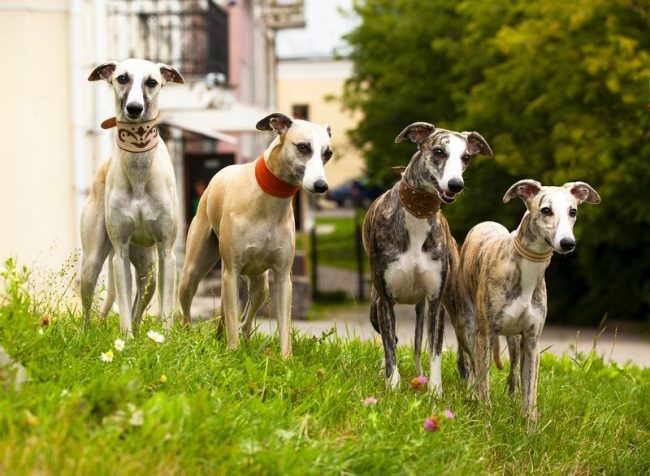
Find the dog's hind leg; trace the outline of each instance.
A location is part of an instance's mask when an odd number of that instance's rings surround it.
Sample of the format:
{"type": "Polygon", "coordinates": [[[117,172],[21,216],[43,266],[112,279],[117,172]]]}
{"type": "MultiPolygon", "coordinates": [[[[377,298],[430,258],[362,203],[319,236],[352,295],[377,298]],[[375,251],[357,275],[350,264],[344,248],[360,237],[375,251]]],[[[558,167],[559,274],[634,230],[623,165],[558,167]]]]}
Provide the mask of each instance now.
{"type": "Polygon", "coordinates": [[[243,315],[243,320],[241,326],[242,332],[245,339],[249,339],[250,337],[252,325],[254,317],[264,301],[264,293],[267,288],[268,290],[268,271],[261,274],[249,277],[248,300],[243,315]]]}
{"type": "Polygon", "coordinates": [[[191,321],[191,305],[200,281],[217,263],[219,259],[219,242],[209,223],[204,210],[202,217],[200,207],[198,213],[191,223],[188,234],[186,251],[179,289],[179,300],[183,315],[183,321],[188,325],[191,321]]]}
{"type": "Polygon", "coordinates": [[[110,251],[107,262],[108,270],[107,291],[107,295],[105,300],[103,306],[100,316],[102,319],[106,319],[115,301],[115,282],[113,268],[113,253],[110,251]]]}
{"type": "Polygon", "coordinates": [[[103,265],[111,250],[111,245],[106,234],[104,223],[100,223],[89,226],[88,219],[84,209],[84,215],[82,215],[82,254],[81,265],[80,288],[84,323],[87,327],[90,323],[90,317],[93,297],[98,277],[101,271],[103,265]]]}
{"type": "Polygon", "coordinates": [[[384,353],[385,379],[387,388],[396,388],[399,384],[400,380],[400,376],[397,364],[396,353],[396,347],[397,341],[395,333],[395,322],[394,305],[385,298],[380,297],[378,303],[378,318],[384,353]]]}
{"type": "Polygon", "coordinates": [[[421,362],[421,351],[424,322],[425,300],[415,305],[416,321],[415,327],[414,348],[414,359],[416,374],[417,376],[423,375],[423,372],[421,362]]]}
{"type": "Polygon", "coordinates": [[[132,307],[133,325],[136,331],[142,319],[143,313],[149,304],[155,293],[156,285],[155,260],[154,248],[149,247],[130,246],[130,259],[136,270],[136,287],[137,285],[136,297],[132,307]]]}
{"type": "Polygon", "coordinates": [[[429,347],[430,369],[430,374],[428,387],[431,392],[440,395],[442,394],[442,358],[441,357],[444,334],[444,322],[443,307],[438,299],[431,299],[428,303],[428,335],[429,347]]]}
{"type": "Polygon", "coordinates": [[[518,370],[521,357],[521,336],[507,336],[506,338],[510,361],[510,366],[508,378],[508,391],[511,396],[517,391],[520,381],[520,376],[518,370]]]}

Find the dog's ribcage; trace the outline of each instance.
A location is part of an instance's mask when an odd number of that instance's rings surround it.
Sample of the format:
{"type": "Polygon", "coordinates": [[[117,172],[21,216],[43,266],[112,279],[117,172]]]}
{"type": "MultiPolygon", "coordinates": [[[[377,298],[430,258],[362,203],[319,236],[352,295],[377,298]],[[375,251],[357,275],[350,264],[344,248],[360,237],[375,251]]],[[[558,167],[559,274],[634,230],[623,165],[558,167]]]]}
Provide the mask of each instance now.
{"type": "Polygon", "coordinates": [[[397,259],[389,264],[384,274],[384,279],[388,291],[396,302],[402,304],[416,304],[427,298],[438,296],[442,280],[442,262],[438,259],[433,259],[430,250],[423,251],[423,246],[431,232],[431,225],[428,219],[419,219],[404,211],[404,223],[408,237],[408,246],[405,252],[398,255],[397,259]]]}

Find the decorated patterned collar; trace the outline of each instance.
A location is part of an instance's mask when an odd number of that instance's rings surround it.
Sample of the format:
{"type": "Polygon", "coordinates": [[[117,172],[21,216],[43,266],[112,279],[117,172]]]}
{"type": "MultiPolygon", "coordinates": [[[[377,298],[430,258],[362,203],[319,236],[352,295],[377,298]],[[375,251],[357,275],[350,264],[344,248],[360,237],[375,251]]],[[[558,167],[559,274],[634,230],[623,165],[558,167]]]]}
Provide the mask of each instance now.
{"type": "Polygon", "coordinates": [[[118,121],[113,117],[102,122],[101,127],[106,130],[113,127],[117,127],[116,141],[119,148],[126,151],[138,153],[148,151],[157,146],[159,140],[158,125],[158,118],[143,122],[134,123],[122,122],[118,121]]]}

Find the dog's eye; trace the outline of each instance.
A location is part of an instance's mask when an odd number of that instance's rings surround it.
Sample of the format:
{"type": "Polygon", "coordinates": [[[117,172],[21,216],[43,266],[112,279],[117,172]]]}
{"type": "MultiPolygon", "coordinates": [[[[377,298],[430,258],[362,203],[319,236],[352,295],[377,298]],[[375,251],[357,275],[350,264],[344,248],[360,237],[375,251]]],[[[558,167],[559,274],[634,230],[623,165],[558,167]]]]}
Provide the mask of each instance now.
{"type": "Polygon", "coordinates": [[[471,155],[469,154],[465,154],[464,156],[463,154],[462,160],[466,163],[470,161],[471,157],[471,155]]]}
{"type": "Polygon", "coordinates": [[[434,147],[433,152],[436,157],[443,157],[445,154],[444,150],[441,148],[435,148],[434,147]]]}
{"type": "Polygon", "coordinates": [[[572,207],[569,211],[569,216],[572,217],[572,218],[577,216],[577,209],[573,208],[572,207]]]}
{"type": "Polygon", "coordinates": [[[300,143],[296,145],[296,146],[299,151],[300,152],[306,154],[311,152],[311,147],[309,143],[300,143]]]}
{"type": "Polygon", "coordinates": [[[155,79],[151,78],[150,78],[146,80],[145,85],[151,88],[155,87],[158,83],[155,79]]]}
{"type": "Polygon", "coordinates": [[[118,83],[123,84],[125,84],[129,82],[129,79],[127,75],[123,74],[122,74],[117,77],[117,79],[118,83]]]}
{"type": "Polygon", "coordinates": [[[323,154],[323,158],[327,161],[332,157],[333,153],[334,152],[330,149],[327,149],[323,154]]]}
{"type": "Polygon", "coordinates": [[[552,216],[553,214],[553,213],[550,207],[544,207],[540,209],[541,214],[545,216],[552,216]]]}

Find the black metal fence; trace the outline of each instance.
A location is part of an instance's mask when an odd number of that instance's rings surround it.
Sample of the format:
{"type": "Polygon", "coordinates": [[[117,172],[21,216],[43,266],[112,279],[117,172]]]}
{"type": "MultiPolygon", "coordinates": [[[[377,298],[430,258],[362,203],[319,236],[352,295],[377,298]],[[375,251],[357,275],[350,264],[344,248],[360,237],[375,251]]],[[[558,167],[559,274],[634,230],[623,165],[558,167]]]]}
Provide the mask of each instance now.
{"type": "Polygon", "coordinates": [[[111,47],[115,49],[116,58],[136,57],[169,64],[179,68],[186,75],[205,75],[209,73],[224,75],[219,79],[227,82],[229,73],[228,60],[228,12],[210,0],[109,0],[108,5],[108,16],[111,47]]]}

